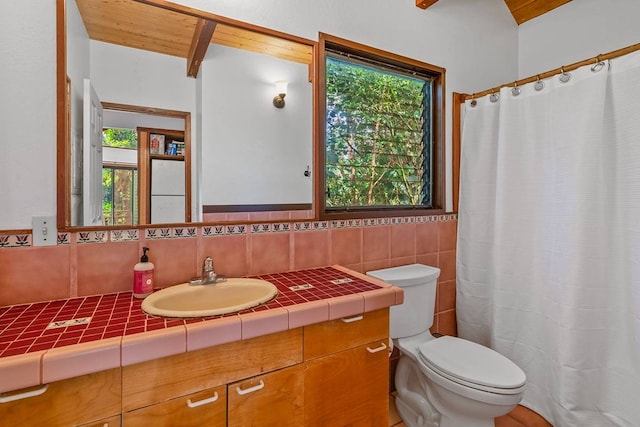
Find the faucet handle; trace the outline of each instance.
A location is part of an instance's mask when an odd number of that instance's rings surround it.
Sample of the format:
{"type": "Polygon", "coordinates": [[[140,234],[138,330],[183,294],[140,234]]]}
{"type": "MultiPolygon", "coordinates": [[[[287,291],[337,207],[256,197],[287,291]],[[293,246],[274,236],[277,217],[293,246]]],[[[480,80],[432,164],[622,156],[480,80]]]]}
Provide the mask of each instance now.
{"type": "Polygon", "coordinates": [[[213,271],[213,261],[211,257],[209,256],[207,256],[204,260],[203,266],[203,270],[206,271],[213,271]]]}

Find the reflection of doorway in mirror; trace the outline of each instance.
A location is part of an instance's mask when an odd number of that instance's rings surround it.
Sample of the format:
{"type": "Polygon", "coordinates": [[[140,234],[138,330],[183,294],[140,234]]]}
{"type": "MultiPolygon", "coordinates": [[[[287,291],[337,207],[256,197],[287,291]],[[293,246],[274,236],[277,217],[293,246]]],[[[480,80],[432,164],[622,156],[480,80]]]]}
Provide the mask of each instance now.
{"type": "Polygon", "coordinates": [[[82,202],[81,198],[82,192],[82,138],[77,129],[73,129],[71,133],[71,206],[70,206],[72,222],[72,226],[82,226],[82,202]]]}
{"type": "Polygon", "coordinates": [[[162,222],[186,222],[190,217],[189,204],[190,159],[186,152],[190,140],[186,125],[190,121],[189,114],[185,112],[104,102],[104,121],[103,140],[104,160],[103,164],[104,178],[103,190],[105,195],[103,202],[105,225],[141,225],[162,222]],[[176,161],[182,165],[182,184],[183,201],[178,220],[168,221],[161,220],[154,221],[151,214],[152,198],[151,160],[155,158],[176,161]],[[180,155],[167,155],[160,145],[166,145],[180,141],[183,148],[180,155]],[[154,137],[158,137],[157,153],[151,153],[154,137]],[[119,182],[110,182],[111,177],[119,182]],[[160,139],[164,139],[164,144],[160,144],[160,139]]]}
{"type": "Polygon", "coordinates": [[[84,79],[83,138],[83,180],[82,191],[83,225],[103,225],[102,220],[102,160],[103,156],[102,143],[103,108],[98,96],[89,79],[84,79]]]}

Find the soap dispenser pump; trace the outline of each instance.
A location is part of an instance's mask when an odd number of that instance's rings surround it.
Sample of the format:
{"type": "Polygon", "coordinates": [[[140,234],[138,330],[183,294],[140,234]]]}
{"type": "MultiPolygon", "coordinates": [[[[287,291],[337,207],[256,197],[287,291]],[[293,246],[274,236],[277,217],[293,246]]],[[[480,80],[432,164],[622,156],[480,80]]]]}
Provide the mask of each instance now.
{"type": "Polygon", "coordinates": [[[140,259],[140,262],[134,266],[133,295],[136,298],[144,298],[153,292],[154,280],[154,265],[150,262],[147,255],[148,247],[143,247],[143,254],[140,259]]]}

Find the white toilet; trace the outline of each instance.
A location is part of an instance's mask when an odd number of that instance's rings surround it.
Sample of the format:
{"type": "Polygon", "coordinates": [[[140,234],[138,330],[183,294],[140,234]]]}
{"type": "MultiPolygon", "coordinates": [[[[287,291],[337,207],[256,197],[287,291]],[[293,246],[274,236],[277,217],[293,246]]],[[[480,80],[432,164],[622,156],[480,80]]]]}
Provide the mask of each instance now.
{"type": "Polygon", "coordinates": [[[449,336],[436,338],[428,331],[433,322],[436,293],[436,283],[440,272],[438,268],[417,264],[412,264],[393,268],[371,271],[366,274],[402,288],[404,292],[404,304],[390,307],[390,336],[402,353],[396,369],[395,384],[397,392],[396,407],[404,423],[410,427],[494,427],[494,418],[508,413],[521,401],[526,380],[524,372],[514,363],[494,350],[463,339],[449,336]]]}

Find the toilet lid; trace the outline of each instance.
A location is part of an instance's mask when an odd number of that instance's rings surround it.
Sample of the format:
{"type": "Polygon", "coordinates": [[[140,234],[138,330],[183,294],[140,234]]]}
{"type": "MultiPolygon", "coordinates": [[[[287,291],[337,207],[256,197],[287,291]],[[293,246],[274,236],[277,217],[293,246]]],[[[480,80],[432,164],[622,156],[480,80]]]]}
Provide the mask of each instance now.
{"type": "Polygon", "coordinates": [[[419,350],[420,357],[424,362],[452,379],[481,386],[503,389],[515,389],[523,386],[526,381],[526,375],[516,364],[496,351],[473,342],[450,336],[443,336],[420,345],[419,350]]]}

